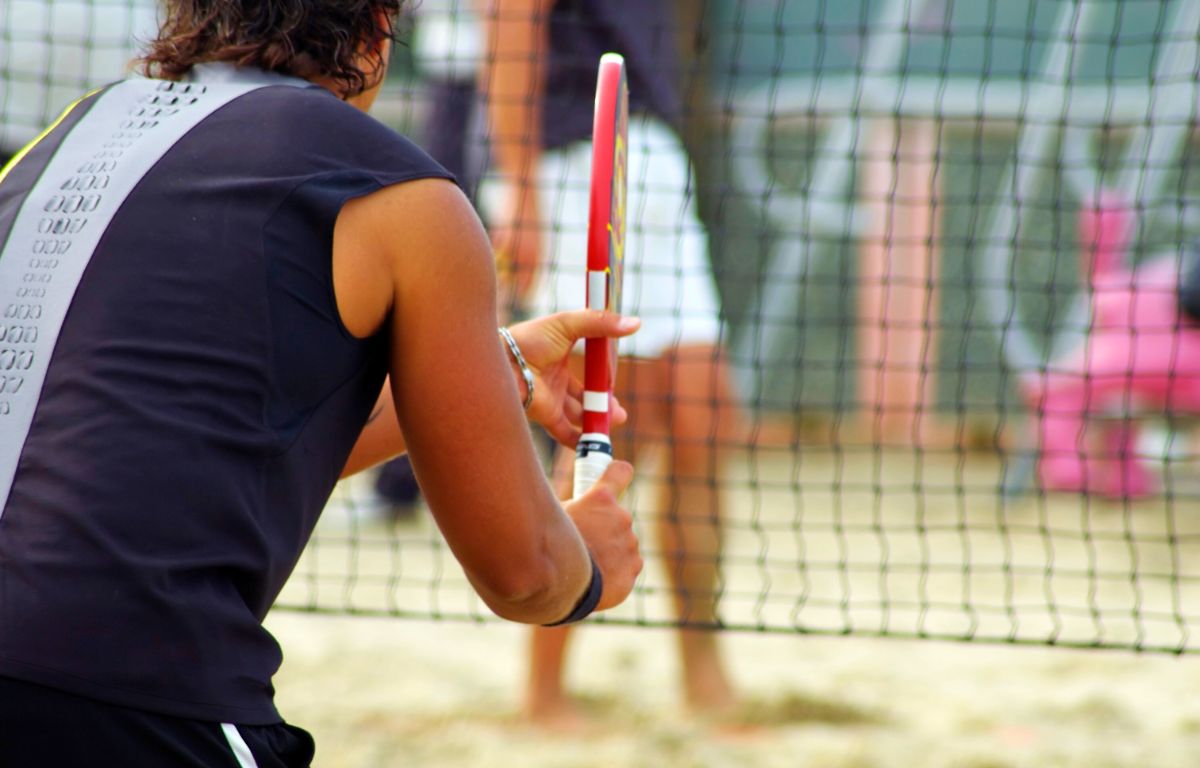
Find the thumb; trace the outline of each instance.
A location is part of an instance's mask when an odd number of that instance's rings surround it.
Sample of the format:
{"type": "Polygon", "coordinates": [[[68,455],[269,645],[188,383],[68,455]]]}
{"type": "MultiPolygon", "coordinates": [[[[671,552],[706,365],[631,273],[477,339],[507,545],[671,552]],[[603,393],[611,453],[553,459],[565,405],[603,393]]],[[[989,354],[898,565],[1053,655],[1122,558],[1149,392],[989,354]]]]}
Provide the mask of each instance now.
{"type": "Polygon", "coordinates": [[[640,328],[641,322],[640,318],[625,316],[605,311],[584,309],[561,313],[556,317],[564,334],[571,340],[577,340],[582,338],[619,337],[629,336],[640,328]]]}
{"type": "Polygon", "coordinates": [[[619,498],[632,482],[634,475],[633,466],[626,461],[614,460],[609,465],[593,487],[589,490],[589,494],[593,493],[600,489],[610,492],[614,498],[619,498]]]}

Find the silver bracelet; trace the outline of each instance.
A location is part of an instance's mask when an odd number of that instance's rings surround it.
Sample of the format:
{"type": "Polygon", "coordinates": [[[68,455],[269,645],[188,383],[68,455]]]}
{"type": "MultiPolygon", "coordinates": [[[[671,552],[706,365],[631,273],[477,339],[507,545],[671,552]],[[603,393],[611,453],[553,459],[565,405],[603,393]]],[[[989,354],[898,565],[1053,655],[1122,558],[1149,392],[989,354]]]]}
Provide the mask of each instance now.
{"type": "Polygon", "coordinates": [[[519,367],[527,389],[526,395],[523,404],[524,409],[528,411],[534,400],[534,379],[533,374],[522,354],[515,339],[506,327],[499,327],[499,333],[506,343],[512,355],[519,367]]]}

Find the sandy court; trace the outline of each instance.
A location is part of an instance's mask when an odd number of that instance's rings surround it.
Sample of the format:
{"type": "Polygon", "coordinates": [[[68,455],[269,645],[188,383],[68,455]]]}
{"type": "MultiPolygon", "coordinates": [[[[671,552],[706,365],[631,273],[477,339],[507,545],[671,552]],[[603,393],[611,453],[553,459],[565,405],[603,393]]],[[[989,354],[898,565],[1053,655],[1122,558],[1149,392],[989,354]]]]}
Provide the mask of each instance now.
{"type": "MultiPolygon", "coordinates": [[[[381,523],[360,479],[340,490],[281,602],[294,607],[415,616],[409,619],[309,615],[278,610],[268,622],[286,650],[278,697],[285,716],[318,736],[319,766],[464,765],[579,766],[822,766],[854,768],[1195,767],[1200,748],[1200,657],[1041,647],[1045,640],[1194,649],[1199,621],[1200,507],[1195,498],[1196,466],[1171,466],[1170,495],[1133,505],[1104,503],[1073,496],[1000,500],[1001,465],[992,455],[844,448],[740,454],[725,481],[729,505],[721,614],[729,625],[773,631],[726,631],[721,638],[747,706],[732,723],[701,723],[681,712],[672,633],[658,627],[593,626],[578,635],[569,674],[596,726],[572,737],[548,736],[522,725],[517,714],[524,666],[524,629],[494,621],[470,590],[426,515],[395,529],[381,523]],[[802,635],[798,631],[1015,639],[1035,646],[802,635]]],[[[612,618],[658,626],[670,620],[647,509],[655,477],[647,466],[632,498],[649,564],[634,596],[612,618]]]]}
{"type": "Polygon", "coordinates": [[[519,689],[524,667],[524,630],[513,626],[275,614],[268,623],[285,648],[286,662],[277,680],[279,705],[286,718],[313,731],[318,743],[317,767],[338,768],[405,766],[805,766],[831,768],[1194,768],[1200,749],[1200,659],[1142,655],[857,638],[820,638],[729,633],[722,638],[734,675],[747,698],[745,714],[736,723],[716,726],[690,719],[681,711],[670,634],[658,629],[592,627],[579,635],[570,670],[571,682],[595,722],[592,731],[572,736],[545,735],[518,720],[519,689]]]}

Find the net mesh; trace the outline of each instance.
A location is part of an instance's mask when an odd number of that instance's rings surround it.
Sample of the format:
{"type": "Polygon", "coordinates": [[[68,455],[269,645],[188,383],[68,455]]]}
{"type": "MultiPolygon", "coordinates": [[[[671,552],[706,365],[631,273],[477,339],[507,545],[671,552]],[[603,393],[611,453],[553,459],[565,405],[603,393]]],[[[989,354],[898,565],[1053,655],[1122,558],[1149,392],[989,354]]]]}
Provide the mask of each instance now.
{"type": "MultiPolygon", "coordinates": [[[[671,4],[685,107],[681,130],[695,173],[677,192],[697,205],[720,303],[731,402],[700,402],[711,411],[736,407],[745,428],[700,440],[708,471],[680,478],[673,468],[686,445],[663,435],[640,434],[639,480],[628,497],[649,564],[629,602],[596,621],[645,625],[689,624],[764,631],[863,634],[1191,652],[1200,620],[1200,477],[1192,415],[1200,412],[1200,331],[1185,311],[1200,177],[1196,125],[1200,3],[1195,0],[708,0],[671,4]]],[[[340,485],[279,605],[298,610],[490,620],[420,502],[407,497],[401,467],[388,480],[367,472],[340,485]]],[[[8,0],[0,6],[0,150],[12,152],[80,90],[120,75],[120,63],[154,28],[149,2],[8,0]]],[[[376,116],[421,141],[446,143],[426,128],[437,113],[458,113],[461,139],[440,152],[473,192],[488,172],[487,132],[473,82],[485,49],[466,0],[426,0],[413,12],[411,45],[399,48],[376,116]]],[[[646,223],[682,237],[692,223],[678,219],[646,223]]]]}

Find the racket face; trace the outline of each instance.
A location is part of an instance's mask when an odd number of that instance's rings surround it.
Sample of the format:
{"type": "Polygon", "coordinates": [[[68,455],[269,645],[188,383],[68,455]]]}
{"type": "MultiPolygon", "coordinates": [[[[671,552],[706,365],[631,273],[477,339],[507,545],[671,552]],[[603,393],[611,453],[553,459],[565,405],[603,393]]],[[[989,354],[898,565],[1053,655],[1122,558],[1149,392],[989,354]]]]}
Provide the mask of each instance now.
{"type": "MultiPolygon", "coordinates": [[[[598,76],[594,118],[587,265],[587,307],[620,312],[626,234],[626,199],[628,156],[628,93],[625,63],[621,56],[609,53],[601,57],[598,76]]],[[[585,346],[585,388],[588,392],[605,393],[604,411],[585,409],[584,432],[608,433],[607,393],[611,390],[617,363],[617,340],[589,339],[585,346]]]]}

